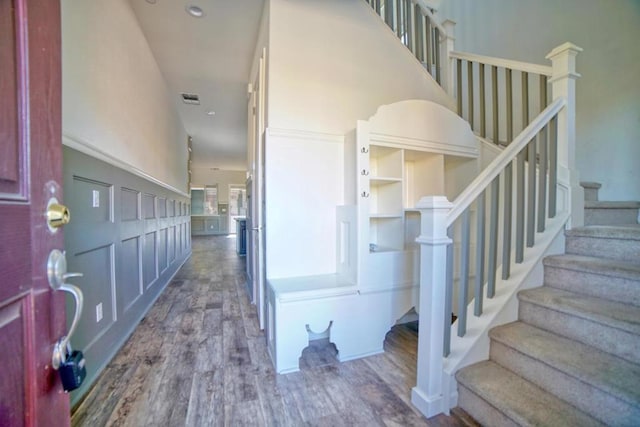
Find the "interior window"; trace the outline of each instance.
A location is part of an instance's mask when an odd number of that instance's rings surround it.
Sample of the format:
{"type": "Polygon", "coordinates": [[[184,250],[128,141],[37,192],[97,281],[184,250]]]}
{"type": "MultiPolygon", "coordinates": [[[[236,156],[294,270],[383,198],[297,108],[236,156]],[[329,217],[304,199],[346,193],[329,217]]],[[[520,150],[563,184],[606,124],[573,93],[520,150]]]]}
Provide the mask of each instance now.
{"type": "Polygon", "coordinates": [[[230,185],[229,204],[229,211],[231,216],[246,216],[246,207],[247,203],[246,196],[246,190],[245,186],[240,186],[230,185]]]}
{"type": "Polygon", "coordinates": [[[204,191],[204,215],[218,215],[218,185],[206,185],[204,191]]]}

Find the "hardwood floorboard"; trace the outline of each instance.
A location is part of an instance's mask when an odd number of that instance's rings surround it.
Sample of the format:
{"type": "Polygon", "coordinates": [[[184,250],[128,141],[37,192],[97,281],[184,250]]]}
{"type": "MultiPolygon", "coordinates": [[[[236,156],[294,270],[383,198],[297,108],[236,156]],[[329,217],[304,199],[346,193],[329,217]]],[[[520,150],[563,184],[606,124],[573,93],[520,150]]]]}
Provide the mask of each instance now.
{"type": "Polygon", "coordinates": [[[247,341],[250,357],[252,361],[252,368],[256,374],[267,378],[275,374],[275,370],[272,363],[264,342],[264,337],[249,337],[247,341]]]}
{"type": "Polygon", "coordinates": [[[237,402],[229,404],[225,404],[225,420],[224,425],[230,427],[259,426],[266,425],[259,400],[251,400],[253,401],[237,402]]]}
{"type": "Polygon", "coordinates": [[[150,370],[154,367],[143,363],[138,365],[132,377],[129,379],[127,387],[118,395],[119,400],[107,420],[105,424],[114,426],[119,425],[141,425],[142,420],[137,420],[138,416],[142,415],[144,412],[138,410],[142,403],[140,400],[140,394],[144,392],[145,380],[149,375],[150,370]]]}
{"type": "Polygon", "coordinates": [[[213,335],[207,336],[198,344],[198,350],[195,365],[195,371],[198,373],[203,373],[215,370],[219,370],[224,366],[223,359],[223,338],[218,335],[213,335]]]}
{"type": "Polygon", "coordinates": [[[283,384],[284,380],[282,376],[268,375],[259,376],[258,389],[259,398],[264,419],[270,421],[264,425],[289,426],[299,426],[304,424],[300,412],[295,404],[288,404],[286,400],[291,400],[291,395],[284,392],[284,388],[283,384]]]}
{"type": "Polygon", "coordinates": [[[223,291],[223,317],[225,320],[238,319],[242,319],[242,314],[238,300],[237,290],[233,289],[223,291]]]}
{"type": "Polygon", "coordinates": [[[226,366],[224,370],[224,397],[225,405],[240,402],[244,402],[258,400],[257,383],[257,379],[255,374],[243,366],[226,366]]]}
{"type": "Polygon", "coordinates": [[[293,396],[294,400],[300,411],[302,418],[305,422],[311,422],[324,416],[339,413],[323,386],[319,371],[304,370],[296,373],[288,374],[286,379],[291,380],[288,385],[292,388],[287,389],[293,396]]]}
{"type": "Polygon", "coordinates": [[[460,419],[443,415],[427,420],[410,403],[411,388],[414,384],[417,344],[415,325],[400,325],[392,328],[384,343],[385,353],[340,364],[336,358],[338,349],[327,339],[312,341],[300,356],[300,372],[283,375],[276,375],[266,345],[264,332],[259,330],[256,309],[250,302],[246,286],[245,259],[235,255],[235,240],[224,237],[194,237],[191,257],[167,287],[128,340],[72,414],[73,426],[385,426],[426,426],[451,427],[464,425],[460,419]]]}

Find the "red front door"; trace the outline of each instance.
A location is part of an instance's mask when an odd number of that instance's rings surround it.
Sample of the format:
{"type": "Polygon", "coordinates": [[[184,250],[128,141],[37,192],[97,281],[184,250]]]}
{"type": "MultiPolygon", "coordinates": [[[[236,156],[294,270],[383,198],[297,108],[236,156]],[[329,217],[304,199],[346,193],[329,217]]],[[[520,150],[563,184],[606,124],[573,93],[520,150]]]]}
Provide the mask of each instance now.
{"type": "Polygon", "coordinates": [[[34,425],[41,426],[49,425],[62,426],[69,424],[69,398],[62,390],[57,372],[51,368],[52,346],[65,332],[64,294],[51,290],[47,277],[47,258],[52,249],[63,249],[62,229],[54,233],[47,226],[45,215],[48,200],[54,196],[62,203],[61,182],[62,175],[61,123],[60,0],[0,0],[0,426],[34,425]]]}

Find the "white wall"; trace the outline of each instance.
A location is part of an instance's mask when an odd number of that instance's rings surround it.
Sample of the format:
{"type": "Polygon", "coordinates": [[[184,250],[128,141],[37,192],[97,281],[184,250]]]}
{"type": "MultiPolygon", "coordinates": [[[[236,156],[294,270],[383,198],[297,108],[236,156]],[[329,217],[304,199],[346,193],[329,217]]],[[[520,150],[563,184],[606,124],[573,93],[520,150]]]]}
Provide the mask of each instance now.
{"type": "Polygon", "coordinates": [[[202,188],[206,185],[218,185],[218,197],[219,203],[229,203],[229,185],[233,184],[242,185],[246,185],[246,171],[211,170],[211,168],[205,167],[194,167],[192,170],[192,182],[191,186],[194,188],[202,188]]]}
{"type": "Polygon", "coordinates": [[[344,177],[342,136],[355,127],[357,119],[369,119],[380,106],[408,99],[427,99],[455,108],[444,92],[363,0],[270,0],[265,8],[268,34],[258,40],[267,43],[267,126],[270,132],[266,144],[266,255],[267,277],[272,278],[336,273],[336,206],[343,204],[344,177]]]}
{"type": "Polygon", "coordinates": [[[282,132],[276,135],[269,132],[266,139],[266,181],[267,185],[266,198],[266,240],[267,244],[266,259],[267,278],[276,278],[322,274],[336,273],[336,208],[343,203],[344,168],[343,159],[344,150],[341,137],[313,134],[301,134],[282,132]]]}
{"type": "Polygon", "coordinates": [[[269,55],[269,113],[268,126],[272,128],[297,129],[342,135],[355,127],[356,119],[367,119],[374,114],[379,106],[407,99],[428,99],[454,108],[442,90],[368,5],[363,0],[271,0],[270,10],[269,55]]]}
{"type": "MultiPolygon", "coordinates": [[[[250,84],[254,85],[259,78],[260,66],[260,61],[263,55],[263,51],[267,49],[265,71],[268,66],[269,25],[270,19],[269,15],[270,5],[270,0],[265,0],[257,38],[255,45],[254,53],[250,72],[246,79],[250,84]]],[[[248,110],[247,138],[248,136],[247,151],[247,163],[248,173],[251,177],[256,176],[256,144],[254,130],[251,125],[252,115],[248,110]]],[[[264,107],[268,101],[267,91],[268,83],[265,83],[264,93],[267,100],[264,107]]],[[[265,82],[268,82],[268,73],[265,73],[265,82]]],[[[266,123],[267,117],[266,110],[264,115],[266,123]]],[[[257,90],[254,86],[252,90],[257,90]]]]}
{"type": "Polygon", "coordinates": [[[248,82],[252,82],[255,78],[259,70],[259,61],[262,54],[263,48],[268,48],[269,43],[270,9],[270,0],[265,0],[257,38],[255,45],[254,54],[250,73],[247,77],[248,82]]]}
{"type": "Polygon", "coordinates": [[[468,0],[443,0],[439,11],[440,19],[449,18],[456,21],[456,50],[545,64],[550,64],[543,58],[555,47],[569,40],[585,50],[577,56],[577,71],[583,75],[577,82],[577,163],[581,180],[602,182],[603,186],[600,192],[601,200],[640,200],[640,86],[637,80],[640,73],[640,3],[636,0],[538,0],[485,0],[481,2],[468,0]]]}
{"type": "Polygon", "coordinates": [[[94,1],[62,0],[63,124],[64,142],[69,145],[93,148],[183,192],[187,192],[187,135],[173,106],[162,75],[127,0],[94,1]]]}

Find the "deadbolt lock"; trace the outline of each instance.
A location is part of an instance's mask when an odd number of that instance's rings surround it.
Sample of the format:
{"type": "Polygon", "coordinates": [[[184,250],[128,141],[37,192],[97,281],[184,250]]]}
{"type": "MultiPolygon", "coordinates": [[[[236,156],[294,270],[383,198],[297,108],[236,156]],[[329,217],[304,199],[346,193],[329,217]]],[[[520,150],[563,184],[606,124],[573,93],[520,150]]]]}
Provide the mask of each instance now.
{"type": "Polygon", "coordinates": [[[52,229],[56,229],[61,227],[69,223],[70,219],[70,214],[69,209],[65,206],[58,203],[57,199],[53,198],[49,202],[46,214],[48,226],[52,229]]]}

